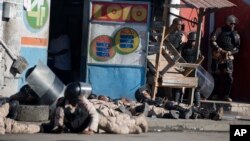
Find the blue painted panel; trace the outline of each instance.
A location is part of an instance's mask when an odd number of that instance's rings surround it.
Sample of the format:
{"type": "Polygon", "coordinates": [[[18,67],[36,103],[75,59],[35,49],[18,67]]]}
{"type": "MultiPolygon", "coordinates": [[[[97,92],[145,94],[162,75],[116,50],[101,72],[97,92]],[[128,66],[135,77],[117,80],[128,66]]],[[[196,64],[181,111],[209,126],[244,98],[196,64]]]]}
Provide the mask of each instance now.
{"type": "Polygon", "coordinates": [[[132,68],[128,67],[112,66],[88,66],[88,81],[91,85],[92,83],[93,93],[94,93],[98,95],[105,95],[110,97],[114,99],[118,98],[125,97],[132,100],[135,100],[134,94],[137,89],[145,83],[145,68],[132,68]]]}
{"type": "Polygon", "coordinates": [[[29,65],[28,69],[25,70],[25,72],[23,72],[20,79],[19,80],[19,88],[25,84],[26,84],[25,77],[26,71],[30,68],[36,65],[39,59],[45,64],[47,64],[47,48],[38,48],[26,47],[22,47],[20,52],[23,57],[28,61],[29,65]]]}

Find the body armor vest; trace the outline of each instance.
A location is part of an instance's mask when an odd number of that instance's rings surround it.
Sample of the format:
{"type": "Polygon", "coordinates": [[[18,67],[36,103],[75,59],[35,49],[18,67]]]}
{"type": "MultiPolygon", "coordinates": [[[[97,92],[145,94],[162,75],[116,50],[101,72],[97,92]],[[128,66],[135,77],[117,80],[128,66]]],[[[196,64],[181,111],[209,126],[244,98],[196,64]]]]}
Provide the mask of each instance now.
{"type": "Polygon", "coordinates": [[[187,44],[183,47],[182,52],[182,57],[189,63],[194,63],[197,59],[196,60],[197,56],[197,49],[191,47],[191,45],[187,44]]]}
{"type": "Polygon", "coordinates": [[[234,31],[232,31],[224,27],[223,26],[222,31],[219,35],[216,42],[217,42],[219,46],[223,49],[227,51],[232,51],[235,47],[237,45],[235,37],[235,34],[238,34],[234,31]]]}
{"type": "Polygon", "coordinates": [[[181,31],[179,31],[175,33],[170,33],[168,37],[168,39],[173,46],[179,51],[180,49],[180,45],[183,34],[183,32],[181,31]]]}

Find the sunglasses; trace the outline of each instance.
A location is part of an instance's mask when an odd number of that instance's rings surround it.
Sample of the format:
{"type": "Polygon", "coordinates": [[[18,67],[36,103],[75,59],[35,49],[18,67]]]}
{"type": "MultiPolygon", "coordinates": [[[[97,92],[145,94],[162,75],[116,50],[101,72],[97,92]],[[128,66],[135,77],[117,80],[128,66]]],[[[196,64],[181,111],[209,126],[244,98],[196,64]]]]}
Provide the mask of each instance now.
{"type": "Polygon", "coordinates": [[[230,23],[230,25],[236,25],[236,23],[230,23]]]}

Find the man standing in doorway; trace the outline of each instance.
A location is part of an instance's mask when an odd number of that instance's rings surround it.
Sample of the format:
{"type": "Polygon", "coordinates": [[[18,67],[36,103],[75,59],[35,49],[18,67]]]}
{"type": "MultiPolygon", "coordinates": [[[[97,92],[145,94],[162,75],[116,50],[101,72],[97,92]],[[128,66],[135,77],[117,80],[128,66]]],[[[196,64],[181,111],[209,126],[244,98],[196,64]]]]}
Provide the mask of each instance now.
{"type": "Polygon", "coordinates": [[[64,33],[64,28],[62,25],[58,25],[55,30],[55,38],[51,40],[50,46],[48,52],[49,57],[53,58],[54,63],[51,67],[52,70],[64,84],[68,84],[70,82],[71,64],[71,57],[70,44],[70,40],[68,35],[64,33]]]}
{"type": "Polygon", "coordinates": [[[240,37],[236,30],[236,24],[238,23],[238,19],[233,15],[229,15],[226,19],[225,22],[225,26],[216,29],[216,31],[212,34],[211,38],[212,50],[213,52],[212,63],[211,67],[213,76],[215,80],[215,87],[212,95],[212,99],[216,99],[218,98],[219,90],[219,85],[221,81],[222,75],[225,76],[223,88],[224,88],[223,97],[225,101],[227,101],[231,102],[232,100],[230,97],[231,90],[233,81],[233,65],[234,55],[238,53],[239,52],[240,44],[240,37]]]}

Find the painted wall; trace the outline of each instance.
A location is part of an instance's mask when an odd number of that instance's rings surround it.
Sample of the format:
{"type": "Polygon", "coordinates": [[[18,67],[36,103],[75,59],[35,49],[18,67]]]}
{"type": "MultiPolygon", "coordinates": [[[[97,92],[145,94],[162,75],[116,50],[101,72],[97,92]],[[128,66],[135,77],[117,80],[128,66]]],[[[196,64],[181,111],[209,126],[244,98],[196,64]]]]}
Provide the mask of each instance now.
{"type": "Polygon", "coordinates": [[[238,6],[234,8],[228,8],[222,9],[215,13],[215,15],[216,27],[224,24],[224,18],[228,15],[233,14],[237,17],[239,18],[239,25],[237,25],[237,29],[241,37],[241,46],[239,54],[235,56],[234,65],[234,72],[233,77],[234,75],[234,80],[232,92],[232,97],[235,99],[247,101],[249,102],[250,100],[250,89],[249,91],[250,85],[249,81],[250,77],[250,67],[249,63],[250,57],[249,52],[250,54],[250,47],[249,43],[250,39],[249,33],[250,35],[250,15],[248,14],[250,10],[250,0],[229,0],[238,6]]]}
{"type": "MultiPolygon", "coordinates": [[[[181,8],[180,11],[180,16],[181,16],[192,21],[197,22],[198,22],[198,9],[185,8],[181,8]]],[[[197,29],[197,24],[195,24],[184,19],[183,18],[183,22],[185,26],[184,31],[188,36],[189,31],[190,32],[198,30],[197,29]]],[[[202,36],[204,33],[204,23],[206,22],[205,18],[203,18],[202,31],[202,36]]]]}
{"type": "MultiPolygon", "coordinates": [[[[13,12],[10,18],[6,19],[2,19],[0,22],[0,39],[2,39],[13,52],[15,55],[19,55],[25,57],[29,64],[29,67],[33,67],[39,59],[46,64],[47,60],[48,33],[49,29],[50,0],[7,0],[11,6],[11,12],[13,12]]],[[[20,87],[26,83],[24,78],[25,72],[21,75],[13,76],[9,71],[12,61],[6,53],[1,50],[0,53],[5,58],[0,61],[2,67],[3,64],[6,68],[1,76],[2,83],[0,83],[1,88],[0,91],[4,96],[9,96],[13,94],[18,91],[20,87]]],[[[4,2],[3,0],[0,0],[0,16],[2,17],[4,2]]]]}

